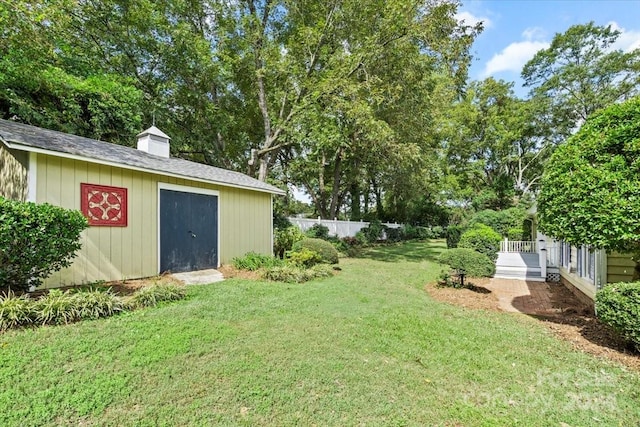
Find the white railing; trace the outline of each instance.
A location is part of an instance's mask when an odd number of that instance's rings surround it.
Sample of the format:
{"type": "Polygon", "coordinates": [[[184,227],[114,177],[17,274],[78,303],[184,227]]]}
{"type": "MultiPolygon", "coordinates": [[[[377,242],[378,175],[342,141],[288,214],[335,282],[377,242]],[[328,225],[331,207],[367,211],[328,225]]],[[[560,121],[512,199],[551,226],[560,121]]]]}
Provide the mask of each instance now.
{"type": "Polygon", "coordinates": [[[547,265],[551,267],[559,267],[559,254],[560,246],[558,242],[547,242],[546,246],[547,252],[547,265]]]}
{"type": "Polygon", "coordinates": [[[501,252],[531,253],[537,253],[537,245],[535,241],[513,241],[504,239],[506,240],[501,241],[501,252]]]}
{"type": "MultiPolygon", "coordinates": [[[[369,226],[369,222],[359,221],[349,221],[317,219],[301,218],[289,217],[288,219],[292,224],[297,226],[304,232],[316,224],[320,224],[326,226],[329,230],[329,235],[332,236],[336,235],[341,238],[344,237],[354,237],[361,229],[369,226]]],[[[384,223],[382,224],[390,228],[398,228],[402,227],[402,224],[392,223],[384,223]]]]}

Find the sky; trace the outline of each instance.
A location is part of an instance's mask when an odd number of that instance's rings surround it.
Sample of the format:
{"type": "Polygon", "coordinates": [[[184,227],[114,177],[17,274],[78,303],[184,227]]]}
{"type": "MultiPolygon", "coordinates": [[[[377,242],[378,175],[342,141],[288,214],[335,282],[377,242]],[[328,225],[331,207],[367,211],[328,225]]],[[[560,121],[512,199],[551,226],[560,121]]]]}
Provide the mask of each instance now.
{"type": "Polygon", "coordinates": [[[470,24],[482,21],[485,29],[477,38],[471,50],[474,58],[469,74],[471,80],[480,80],[490,77],[516,83],[513,90],[521,97],[525,97],[530,89],[523,88],[520,73],[524,64],[534,56],[537,51],[547,48],[556,33],[563,33],[570,27],[577,24],[585,24],[592,21],[597,25],[610,25],[621,32],[616,47],[626,52],[640,47],[640,0],[469,0],[462,0],[462,4],[458,11],[458,19],[470,24]]]}

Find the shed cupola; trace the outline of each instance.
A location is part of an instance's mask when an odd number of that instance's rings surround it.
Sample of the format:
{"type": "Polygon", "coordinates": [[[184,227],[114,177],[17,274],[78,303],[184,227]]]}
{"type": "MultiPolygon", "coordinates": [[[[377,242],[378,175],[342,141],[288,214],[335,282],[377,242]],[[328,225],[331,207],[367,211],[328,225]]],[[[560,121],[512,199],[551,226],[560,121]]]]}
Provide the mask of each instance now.
{"type": "Polygon", "coordinates": [[[155,126],[151,126],[151,127],[137,135],[138,140],[137,143],[137,149],[157,156],[168,158],[170,157],[170,140],[171,138],[155,126]]]}

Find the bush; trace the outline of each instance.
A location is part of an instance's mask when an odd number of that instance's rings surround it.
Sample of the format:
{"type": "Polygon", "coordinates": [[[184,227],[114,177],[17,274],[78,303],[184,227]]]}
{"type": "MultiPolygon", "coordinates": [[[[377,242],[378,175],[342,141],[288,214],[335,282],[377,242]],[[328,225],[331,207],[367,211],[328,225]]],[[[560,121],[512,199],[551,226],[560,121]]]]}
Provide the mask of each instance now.
{"type": "Polygon", "coordinates": [[[597,315],[600,320],[614,329],[626,340],[634,346],[635,350],[640,352],[640,282],[634,282],[630,283],[617,283],[607,285],[596,293],[596,297],[595,306],[597,315]]]}
{"type": "Polygon", "coordinates": [[[86,220],[79,211],[69,210],[47,204],[39,204],[24,202],[10,201],[0,197],[0,287],[26,291],[31,286],[37,286],[53,272],[70,265],[76,251],[80,249],[80,234],[88,225],[86,220]]]}
{"type": "Polygon", "coordinates": [[[325,240],[329,240],[329,228],[321,224],[315,224],[304,232],[305,235],[310,238],[317,238],[325,240]]]}
{"type": "Polygon", "coordinates": [[[321,239],[307,238],[293,244],[292,251],[297,252],[305,248],[318,253],[321,259],[321,263],[336,264],[339,262],[339,254],[335,247],[330,243],[321,239]]]}
{"type": "Polygon", "coordinates": [[[292,249],[293,244],[303,239],[304,235],[301,231],[297,226],[292,226],[287,228],[279,229],[275,229],[274,236],[274,253],[277,257],[281,259],[285,256],[286,252],[292,249]]]}
{"type": "Polygon", "coordinates": [[[41,324],[65,324],[81,319],[77,305],[77,300],[67,291],[63,291],[59,289],[53,289],[43,296],[35,302],[34,307],[37,322],[41,324]]]}
{"type": "Polygon", "coordinates": [[[516,241],[523,241],[532,240],[528,237],[525,237],[525,231],[521,228],[511,228],[507,230],[507,234],[506,236],[509,240],[516,241]]]}
{"type": "Polygon", "coordinates": [[[26,295],[16,296],[11,290],[5,295],[0,295],[0,331],[32,323],[35,318],[35,313],[32,300],[26,295]]]}
{"type": "Polygon", "coordinates": [[[333,269],[329,266],[320,264],[308,269],[304,269],[293,265],[280,267],[274,267],[266,270],[263,277],[269,280],[290,283],[302,283],[317,278],[333,276],[333,269]]]}
{"type": "Polygon", "coordinates": [[[386,241],[390,243],[399,242],[405,239],[405,235],[402,228],[395,228],[385,227],[386,241]]]}
{"type": "Polygon", "coordinates": [[[446,242],[449,249],[457,247],[461,236],[466,228],[461,226],[448,226],[445,232],[446,242]]]}
{"type": "Polygon", "coordinates": [[[281,259],[269,255],[259,254],[254,252],[250,252],[241,257],[232,258],[232,262],[235,268],[243,270],[255,271],[262,268],[269,267],[284,265],[281,259]]]}
{"type": "Polygon", "coordinates": [[[305,268],[309,268],[315,265],[320,263],[322,260],[321,256],[316,252],[304,247],[297,251],[292,251],[288,253],[288,261],[293,264],[297,266],[305,268]]]}
{"type": "Polygon", "coordinates": [[[154,306],[162,302],[179,300],[184,298],[186,295],[186,289],[182,286],[171,284],[154,284],[140,289],[133,294],[128,301],[128,308],[133,309],[154,306]]]}
{"type": "Polygon", "coordinates": [[[489,257],[493,261],[497,260],[497,256],[500,246],[501,236],[491,228],[482,224],[477,224],[472,228],[464,232],[462,235],[458,244],[458,248],[468,248],[473,249],[489,257]]]}
{"type": "Polygon", "coordinates": [[[363,235],[366,240],[366,243],[374,243],[381,239],[383,235],[385,228],[379,220],[374,220],[366,227],[361,229],[360,231],[363,235]]]}
{"type": "Polygon", "coordinates": [[[458,270],[465,270],[466,275],[473,277],[489,277],[493,275],[495,271],[495,265],[489,257],[472,249],[466,248],[457,248],[444,251],[438,258],[438,262],[448,265],[452,268],[458,270]]]}
{"type": "Polygon", "coordinates": [[[109,289],[104,290],[96,289],[92,289],[77,291],[72,294],[74,301],[74,308],[79,319],[96,319],[111,316],[124,310],[124,305],[122,300],[109,289]]]}

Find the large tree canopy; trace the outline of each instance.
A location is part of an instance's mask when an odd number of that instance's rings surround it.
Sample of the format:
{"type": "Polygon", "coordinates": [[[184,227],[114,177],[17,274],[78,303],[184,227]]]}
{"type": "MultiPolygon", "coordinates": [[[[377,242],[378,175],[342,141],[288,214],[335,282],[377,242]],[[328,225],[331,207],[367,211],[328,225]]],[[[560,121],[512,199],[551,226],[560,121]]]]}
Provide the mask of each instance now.
{"type": "Polygon", "coordinates": [[[614,104],[590,117],[577,133],[557,148],[547,165],[543,176],[541,193],[538,199],[538,212],[541,230],[545,233],[576,245],[584,244],[603,249],[640,253],[640,96],[621,104],[614,104]]]}

